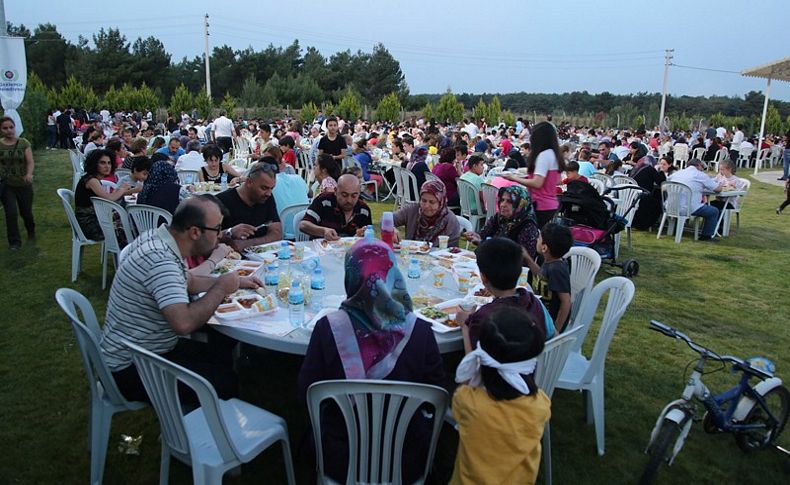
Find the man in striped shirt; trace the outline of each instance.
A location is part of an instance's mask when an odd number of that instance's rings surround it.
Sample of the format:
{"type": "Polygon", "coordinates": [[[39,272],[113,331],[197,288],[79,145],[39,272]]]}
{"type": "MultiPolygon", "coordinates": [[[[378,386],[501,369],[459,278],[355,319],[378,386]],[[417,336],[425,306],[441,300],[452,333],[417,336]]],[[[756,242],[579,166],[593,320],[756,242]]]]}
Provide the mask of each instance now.
{"type": "Polygon", "coordinates": [[[178,339],[178,335],[188,335],[205,324],[225,297],[240,287],[256,288],[262,284],[256,277],[239,277],[237,272],[229,272],[217,278],[194,276],[189,273],[183,261],[185,257],[209,254],[216,246],[221,229],[224,209],[216,197],[203,195],[190,198],[179,205],[173,216],[172,223],[147,232],[131,243],[129,254],[120,266],[113,282],[107,307],[106,321],[100,345],[102,353],[122,394],[129,400],[148,401],[147,395],[128,351],[122,341],[127,340],[196,372],[209,380],[215,388],[220,398],[226,399],[237,394],[237,380],[232,368],[231,349],[233,342],[209,328],[209,344],[186,339],[178,339]],[[203,292],[203,296],[190,302],[189,295],[203,292]]]}

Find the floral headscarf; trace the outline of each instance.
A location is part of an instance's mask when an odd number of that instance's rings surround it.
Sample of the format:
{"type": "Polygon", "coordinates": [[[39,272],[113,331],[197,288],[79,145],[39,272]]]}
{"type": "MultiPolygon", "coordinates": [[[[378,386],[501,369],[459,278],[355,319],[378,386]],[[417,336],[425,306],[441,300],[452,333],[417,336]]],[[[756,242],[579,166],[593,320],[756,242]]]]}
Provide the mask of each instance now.
{"type": "Polygon", "coordinates": [[[428,154],[428,148],[425,146],[420,146],[415,148],[411,155],[410,159],[406,167],[410,171],[414,165],[421,162],[425,162],[428,154]]]}
{"type": "Polygon", "coordinates": [[[439,202],[439,208],[436,214],[431,217],[425,216],[420,209],[420,212],[417,229],[415,233],[415,239],[430,242],[434,241],[439,235],[444,233],[448,224],[450,213],[447,207],[446,188],[443,182],[439,180],[431,180],[424,183],[420,190],[420,195],[426,194],[430,194],[437,198],[439,202]]]}
{"type": "Polygon", "coordinates": [[[392,250],[380,241],[360,240],[347,252],[345,262],[345,286],[347,298],[341,305],[341,311],[329,315],[330,325],[347,378],[383,378],[390,373],[411,335],[416,318],[412,311],[412,301],[392,250]]]}
{"type": "Polygon", "coordinates": [[[165,161],[157,161],[152,165],[148,176],[138,197],[138,203],[142,204],[146,204],[149,197],[158,191],[162,187],[172,184],[179,185],[179,181],[177,173],[174,167],[169,163],[165,161]]]}
{"type": "Polygon", "coordinates": [[[508,197],[513,206],[513,215],[509,218],[504,218],[500,212],[496,214],[497,220],[497,229],[495,235],[497,237],[507,237],[514,240],[525,224],[529,221],[537,224],[536,216],[529,192],[522,185],[514,185],[500,188],[497,196],[498,206],[503,197],[508,197]]]}

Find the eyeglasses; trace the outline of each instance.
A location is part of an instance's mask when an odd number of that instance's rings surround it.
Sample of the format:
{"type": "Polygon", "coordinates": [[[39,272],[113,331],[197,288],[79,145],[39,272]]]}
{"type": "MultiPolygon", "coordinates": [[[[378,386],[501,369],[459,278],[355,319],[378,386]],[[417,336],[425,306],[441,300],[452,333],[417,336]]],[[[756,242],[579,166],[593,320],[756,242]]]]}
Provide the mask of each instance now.
{"type": "Polygon", "coordinates": [[[194,226],[204,231],[213,231],[219,233],[222,231],[222,227],[223,226],[219,225],[215,227],[198,226],[194,226]]]}

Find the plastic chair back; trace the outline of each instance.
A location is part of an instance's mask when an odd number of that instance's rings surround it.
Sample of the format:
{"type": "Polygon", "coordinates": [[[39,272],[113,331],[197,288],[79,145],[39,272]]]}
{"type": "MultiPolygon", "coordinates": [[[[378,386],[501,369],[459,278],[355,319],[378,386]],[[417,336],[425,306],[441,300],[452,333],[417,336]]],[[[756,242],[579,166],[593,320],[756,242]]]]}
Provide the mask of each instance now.
{"type": "Polygon", "coordinates": [[[472,223],[467,218],[460,216],[455,215],[458,222],[461,227],[461,233],[468,232],[472,232],[474,231],[472,223]]]}
{"type": "Polygon", "coordinates": [[[691,156],[691,159],[697,159],[702,160],[706,151],[706,149],[701,147],[693,149],[691,156]]]}
{"type": "Polygon", "coordinates": [[[72,166],[73,173],[72,184],[72,192],[75,192],[77,185],[84,174],[83,163],[84,159],[84,155],[77,150],[69,149],[69,155],[72,166]]]}
{"type": "Polygon", "coordinates": [[[402,205],[403,203],[404,185],[402,172],[406,170],[406,169],[396,166],[392,166],[395,182],[395,204],[396,208],[402,205]]]}
{"type": "MultiPolygon", "coordinates": [[[[414,203],[419,203],[419,192],[417,180],[415,174],[409,170],[404,169],[400,171],[403,182],[403,205],[414,203]]],[[[427,177],[428,172],[426,172],[427,177]]]]}
{"type": "Polygon", "coordinates": [[[306,212],[306,208],[295,213],[292,220],[292,230],[296,241],[310,241],[310,236],[299,229],[299,225],[303,218],[306,212]]]}
{"type": "Polygon", "coordinates": [[[119,391],[114,379],[102,356],[99,345],[102,332],[95,313],[90,302],[81,293],[69,288],[61,288],[56,291],[55,298],[58,304],[69,319],[76,338],[93,399],[100,399],[104,396],[114,404],[129,409],[135,409],[139,408],[130,404],[119,391]]]}
{"type": "MultiPolygon", "coordinates": [[[[297,233],[293,228],[298,225],[298,221],[294,224],[295,220],[294,216],[300,213],[304,214],[309,206],[309,204],[298,204],[283,208],[279,215],[284,232],[283,239],[291,240],[296,239],[297,233]]],[[[299,221],[301,221],[300,217],[299,221]]]]}
{"type": "Polygon", "coordinates": [[[590,292],[593,286],[594,281],[601,264],[601,257],[595,250],[585,247],[572,247],[564,257],[570,263],[571,308],[569,319],[568,329],[575,327],[579,312],[586,297],[590,292]]]}
{"type": "Polygon", "coordinates": [[[492,218],[496,214],[497,206],[497,200],[499,189],[495,186],[484,182],[481,186],[482,193],[486,211],[486,218],[488,219],[492,218]]]}
{"type": "Polygon", "coordinates": [[[615,182],[612,176],[606,174],[600,173],[593,173],[588,179],[589,181],[596,180],[601,181],[604,185],[604,189],[610,188],[614,186],[615,182]]]}
{"type": "Polygon", "coordinates": [[[102,187],[107,193],[111,193],[112,191],[117,190],[118,186],[117,184],[111,181],[107,180],[100,180],[100,183],[102,187]]]}
{"type": "Polygon", "coordinates": [[[191,170],[179,169],[177,173],[179,181],[179,184],[183,186],[188,185],[193,185],[199,182],[199,172],[195,170],[191,170]]]}
{"type": "Polygon", "coordinates": [[[317,456],[319,480],[324,480],[324,463],[322,443],[321,412],[323,401],[332,400],[337,404],[344,418],[349,439],[349,463],[347,483],[402,483],[402,457],[407,428],[413,417],[421,418],[423,405],[430,405],[433,409],[432,435],[422,477],[416,483],[423,483],[430,469],[447,406],[448,396],[445,390],[436,386],[406,382],[378,380],[332,380],[313,383],[307,391],[308,408],[313,429],[317,456]]]}
{"type": "Polygon", "coordinates": [[[61,188],[56,190],[58,195],[61,198],[68,220],[72,230],[72,237],[81,243],[88,243],[93,241],[86,238],[76,218],[73,206],[74,202],[74,193],[67,189],[61,188]]]}
{"type": "Polygon", "coordinates": [[[437,176],[431,172],[425,172],[425,181],[441,181],[441,179],[437,176]]]}
{"type": "Polygon", "coordinates": [[[662,198],[664,202],[664,210],[667,216],[672,217],[690,217],[690,212],[692,192],[691,188],[684,184],[679,182],[665,181],[661,186],[662,198]]]}
{"type": "Polygon", "coordinates": [[[115,232],[114,213],[118,215],[119,217],[128,241],[132,241],[134,238],[131,232],[131,227],[126,210],[117,203],[97,197],[91,197],[97,219],[101,227],[104,236],[105,252],[111,252],[119,254],[121,249],[115,232]]]}
{"type": "Polygon", "coordinates": [[[615,175],[612,177],[614,182],[615,186],[620,185],[633,185],[638,186],[637,182],[632,178],[628,176],[624,175],[615,175]]]}
{"type": "Polygon", "coordinates": [[[172,215],[167,211],[158,207],[142,204],[130,205],[126,210],[134,226],[137,236],[147,231],[158,227],[163,219],[165,223],[169,225],[172,221],[172,215]]]}
{"type": "MultiPolygon", "coordinates": [[[[606,185],[605,182],[599,179],[595,178],[589,178],[588,180],[589,184],[593,186],[599,194],[603,195],[606,189],[606,185]]],[[[595,176],[590,176],[593,177],[595,176]]]]}
{"type": "Polygon", "coordinates": [[[677,144],[673,146],[673,152],[675,164],[679,164],[680,169],[685,168],[686,163],[689,159],[689,149],[688,145],[684,144],[677,144]]]}
{"type": "Polygon", "coordinates": [[[538,387],[543,390],[546,395],[551,398],[557,382],[574,343],[581,334],[582,327],[578,326],[558,335],[546,342],[543,350],[537,358],[537,363],[534,378],[538,387]]]}
{"type": "Polygon", "coordinates": [[[475,221],[485,217],[485,213],[481,206],[480,198],[477,188],[471,182],[459,178],[457,181],[461,211],[461,215],[475,221]],[[472,204],[474,201],[474,209],[472,204]]]}
{"type": "Polygon", "coordinates": [[[617,276],[609,278],[601,282],[593,288],[578,315],[576,325],[583,328],[572,350],[579,353],[585,338],[589,331],[601,300],[608,291],[609,295],[601,320],[600,328],[589,362],[590,364],[581,382],[590,382],[596,374],[602,372],[609,345],[619,322],[633,298],[635,291],[635,287],[632,281],[624,277],[617,276]]]}
{"type": "Polygon", "coordinates": [[[213,387],[201,376],[127,341],[125,343],[131,353],[132,359],[159,419],[161,430],[161,438],[175,456],[188,463],[192,463],[190,445],[180,399],[178,393],[178,384],[182,383],[194,391],[197,396],[205,418],[205,423],[210,431],[222,460],[226,462],[238,459],[240,454],[228,436],[228,432],[219,412],[219,400],[213,387]]]}

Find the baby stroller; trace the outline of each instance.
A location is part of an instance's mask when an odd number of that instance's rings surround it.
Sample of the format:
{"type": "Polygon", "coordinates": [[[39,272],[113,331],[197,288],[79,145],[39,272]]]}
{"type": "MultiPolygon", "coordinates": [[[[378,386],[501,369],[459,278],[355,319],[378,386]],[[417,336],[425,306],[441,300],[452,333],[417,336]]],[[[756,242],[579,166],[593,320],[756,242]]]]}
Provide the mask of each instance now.
{"type": "MultiPolygon", "coordinates": [[[[556,219],[561,223],[569,227],[574,239],[574,246],[581,246],[588,247],[598,252],[602,259],[608,261],[610,265],[621,268],[623,276],[629,277],[636,276],[639,272],[639,263],[633,259],[628,259],[621,263],[616,262],[617,252],[615,246],[618,242],[615,236],[625,228],[628,222],[624,216],[616,213],[615,203],[609,197],[600,195],[592,185],[576,180],[568,183],[566,192],[559,196],[560,205],[556,219]]],[[[623,214],[627,214],[635,209],[637,198],[623,214]]],[[[615,191],[626,186],[616,186],[607,190],[605,194],[615,191]]],[[[643,190],[637,186],[627,185],[628,188],[636,188],[643,190]]]]}

